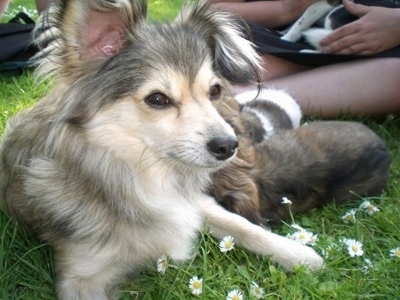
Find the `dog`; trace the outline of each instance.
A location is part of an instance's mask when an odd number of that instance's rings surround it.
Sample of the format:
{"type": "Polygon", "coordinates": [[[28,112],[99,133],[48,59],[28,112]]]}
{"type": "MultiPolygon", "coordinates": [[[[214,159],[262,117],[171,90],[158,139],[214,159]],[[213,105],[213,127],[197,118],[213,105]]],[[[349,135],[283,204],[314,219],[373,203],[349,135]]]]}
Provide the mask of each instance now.
{"type": "MultiPolygon", "coordinates": [[[[321,0],[314,3],[307,8],[302,15],[289,29],[281,38],[288,41],[295,42],[299,40],[303,35],[309,44],[319,51],[321,50],[320,41],[334,30],[359,18],[349,13],[341,3],[343,1],[335,0],[321,0]],[[323,28],[309,28],[316,24],[321,24],[323,28]]],[[[392,8],[400,8],[400,2],[396,0],[355,0],[354,2],[364,5],[371,6],[378,6],[392,8]]]]}
{"type": "Polygon", "coordinates": [[[257,254],[267,256],[288,271],[298,264],[305,264],[311,271],[323,267],[323,259],[312,249],[275,234],[222,207],[207,193],[214,173],[228,165],[237,155],[239,143],[233,127],[217,112],[231,105],[233,116],[244,111],[230,95],[230,82],[246,83],[256,81],[260,61],[250,42],[243,38],[239,22],[227,13],[210,10],[203,2],[184,6],[174,21],[166,24],[147,23],[146,2],[129,0],[68,0],[52,7],[39,23],[38,44],[46,44],[38,63],[38,74],[52,76],[51,90],[32,107],[9,119],[1,142],[0,176],[1,206],[8,215],[51,246],[54,254],[57,298],[62,299],[113,299],[117,296],[116,285],[130,272],[138,269],[164,255],[179,261],[191,256],[195,239],[204,222],[215,237],[233,236],[237,244],[257,254]]]}
{"type": "Polygon", "coordinates": [[[365,196],[379,196],[388,180],[391,157],[382,139],[366,126],[361,123],[345,121],[316,121],[300,126],[301,111],[294,99],[287,93],[264,88],[261,92],[253,91],[246,92],[235,96],[239,106],[234,113],[225,108],[221,113],[227,121],[234,128],[239,144],[237,156],[214,174],[209,193],[226,209],[245,217],[253,223],[267,226],[276,225],[289,220],[291,216],[300,213],[332,203],[340,204],[357,200],[365,196]],[[284,196],[291,201],[290,209],[281,203],[284,196]]]}

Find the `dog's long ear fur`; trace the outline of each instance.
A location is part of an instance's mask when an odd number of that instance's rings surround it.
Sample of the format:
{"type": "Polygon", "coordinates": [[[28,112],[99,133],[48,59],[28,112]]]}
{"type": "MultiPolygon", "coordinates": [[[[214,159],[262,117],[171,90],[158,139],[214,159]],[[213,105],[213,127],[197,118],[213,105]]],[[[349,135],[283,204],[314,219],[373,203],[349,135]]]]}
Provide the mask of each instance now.
{"type": "Polygon", "coordinates": [[[261,68],[261,61],[251,42],[244,37],[245,26],[243,21],[232,15],[227,12],[217,10],[213,10],[205,3],[198,5],[185,5],[181,10],[175,21],[180,22],[196,29],[196,32],[200,32],[208,42],[210,48],[214,56],[215,68],[224,77],[234,83],[253,83],[258,81],[261,68]]]}
{"type": "Polygon", "coordinates": [[[116,1],[108,0],[63,0],[60,4],[52,6],[47,13],[42,16],[38,23],[36,31],[38,46],[45,44],[45,49],[38,55],[45,56],[38,58],[38,75],[58,75],[65,79],[75,79],[80,77],[84,71],[86,75],[91,65],[97,65],[105,59],[118,53],[127,41],[129,35],[133,29],[146,21],[147,7],[143,0],[120,0],[116,1]]]}

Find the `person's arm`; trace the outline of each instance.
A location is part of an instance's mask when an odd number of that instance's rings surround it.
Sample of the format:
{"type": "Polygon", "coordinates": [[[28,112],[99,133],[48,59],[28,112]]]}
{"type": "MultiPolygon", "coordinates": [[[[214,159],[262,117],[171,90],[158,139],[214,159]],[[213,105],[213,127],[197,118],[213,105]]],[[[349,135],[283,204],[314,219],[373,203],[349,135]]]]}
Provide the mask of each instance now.
{"type": "Polygon", "coordinates": [[[215,8],[226,10],[241,16],[245,20],[261,24],[268,27],[273,28],[289,24],[295,21],[303,12],[307,7],[318,0],[272,0],[268,1],[240,2],[220,2],[211,5],[215,8]]]}
{"type": "Polygon", "coordinates": [[[384,51],[400,45],[400,32],[399,28],[400,22],[400,8],[388,8],[373,6],[366,6],[354,3],[349,0],[343,0],[343,3],[348,11],[361,18],[353,22],[338,28],[321,41],[320,44],[324,53],[343,54],[372,54],[384,51]]]}

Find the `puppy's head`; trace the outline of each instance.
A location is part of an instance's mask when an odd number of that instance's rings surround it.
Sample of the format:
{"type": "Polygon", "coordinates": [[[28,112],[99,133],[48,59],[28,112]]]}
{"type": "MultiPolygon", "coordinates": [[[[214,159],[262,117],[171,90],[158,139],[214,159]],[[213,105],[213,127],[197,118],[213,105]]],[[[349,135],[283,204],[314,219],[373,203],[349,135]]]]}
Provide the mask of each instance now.
{"type": "Polygon", "coordinates": [[[53,22],[43,36],[54,38],[44,51],[41,70],[51,71],[58,76],[63,95],[60,104],[60,117],[65,122],[90,129],[90,138],[101,144],[110,145],[120,156],[132,158],[132,150],[126,145],[142,145],[143,150],[161,158],[207,168],[220,166],[222,162],[232,157],[236,153],[237,142],[234,132],[214,108],[229,95],[229,81],[244,83],[254,81],[257,77],[259,59],[249,42],[242,37],[238,23],[228,14],[210,10],[203,4],[185,6],[175,20],[168,24],[147,24],[146,19],[146,6],[143,1],[72,0],[55,9],[48,19],[53,22]]]}

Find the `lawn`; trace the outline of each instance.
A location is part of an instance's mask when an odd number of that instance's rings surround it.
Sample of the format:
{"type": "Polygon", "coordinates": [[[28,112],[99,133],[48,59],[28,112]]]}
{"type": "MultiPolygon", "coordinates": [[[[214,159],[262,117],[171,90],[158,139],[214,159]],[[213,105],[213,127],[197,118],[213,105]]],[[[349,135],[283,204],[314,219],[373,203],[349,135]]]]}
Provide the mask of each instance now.
{"type": "MultiPolygon", "coordinates": [[[[368,125],[386,141],[393,158],[389,183],[382,196],[358,201],[341,206],[330,206],[295,217],[294,222],[305,229],[304,235],[312,233],[316,239],[312,246],[316,251],[325,256],[326,265],[323,270],[310,274],[300,267],[290,274],[284,273],[278,266],[274,266],[267,258],[257,256],[236,246],[230,251],[222,253],[219,248],[219,241],[215,240],[205,233],[200,234],[198,243],[195,249],[197,255],[190,261],[180,264],[166,260],[164,272],[158,272],[156,264],[129,278],[120,286],[121,299],[225,299],[230,291],[237,290],[242,293],[245,299],[257,299],[254,290],[256,284],[264,293],[260,299],[341,299],[400,299],[400,253],[390,251],[400,247],[400,211],[399,207],[400,189],[400,121],[398,117],[389,116],[378,120],[369,118],[357,119],[368,125]],[[193,275],[202,279],[202,292],[199,296],[192,295],[188,284],[193,275]],[[351,239],[360,242],[357,251],[349,250],[345,242],[351,239]],[[367,210],[360,207],[366,200],[378,210],[370,215],[367,210]],[[348,218],[342,218],[347,214],[348,218]]],[[[39,243],[0,212],[0,299],[8,300],[21,299],[55,299],[54,290],[54,277],[51,251],[47,246],[39,243]]],[[[0,79],[0,133],[4,130],[6,119],[23,108],[31,105],[45,93],[45,85],[36,85],[29,71],[19,77],[0,79]]],[[[181,0],[151,1],[150,10],[151,18],[160,20],[172,18],[181,0]]],[[[33,1],[14,0],[8,13],[0,20],[5,21],[17,11],[24,9],[35,18],[33,1]]],[[[293,235],[297,230],[287,224],[283,224],[274,230],[283,235],[293,235]]]]}

